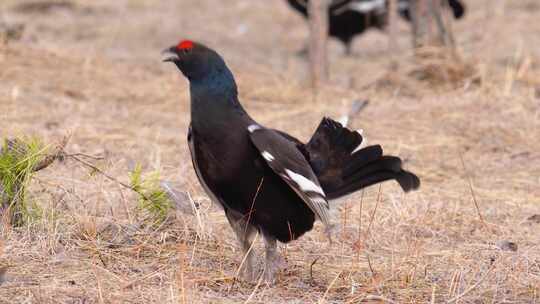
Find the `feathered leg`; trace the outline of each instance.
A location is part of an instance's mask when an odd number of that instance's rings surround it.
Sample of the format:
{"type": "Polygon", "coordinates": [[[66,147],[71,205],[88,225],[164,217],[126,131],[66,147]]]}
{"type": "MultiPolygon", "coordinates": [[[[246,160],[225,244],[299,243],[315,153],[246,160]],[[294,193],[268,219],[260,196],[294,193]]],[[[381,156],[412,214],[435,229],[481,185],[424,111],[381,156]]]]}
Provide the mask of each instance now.
{"type": "Polygon", "coordinates": [[[265,255],[266,253],[265,262],[264,275],[264,279],[267,284],[271,284],[275,283],[276,277],[276,272],[282,267],[284,263],[283,259],[279,255],[277,248],[277,242],[275,238],[263,232],[263,237],[265,245],[265,255]]]}
{"type": "Polygon", "coordinates": [[[242,267],[241,272],[242,277],[247,281],[255,281],[256,275],[254,268],[255,260],[255,254],[253,250],[254,249],[250,250],[254,235],[256,231],[254,227],[246,222],[241,215],[229,210],[230,211],[226,211],[226,216],[232,228],[236,235],[243,253],[242,260],[246,259],[242,267]]]}

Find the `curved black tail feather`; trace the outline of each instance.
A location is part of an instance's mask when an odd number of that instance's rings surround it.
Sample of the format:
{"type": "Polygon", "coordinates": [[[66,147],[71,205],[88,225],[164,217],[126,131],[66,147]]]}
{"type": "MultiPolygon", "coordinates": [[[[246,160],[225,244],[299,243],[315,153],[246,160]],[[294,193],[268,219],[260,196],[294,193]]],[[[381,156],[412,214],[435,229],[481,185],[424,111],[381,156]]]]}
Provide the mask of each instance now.
{"type": "Polygon", "coordinates": [[[403,169],[401,158],[385,155],[380,144],[358,149],[363,140],[362,135],[358,132],[349,130],[340,124],[328,118],[324,118],[309,142],[304,147],[306,154],[326,194],[328,199],[335,199],[366,187],[388,180],[396,180],[405,192],[417,189],[420,185],[420,180],[416,175],[403,169]]]}

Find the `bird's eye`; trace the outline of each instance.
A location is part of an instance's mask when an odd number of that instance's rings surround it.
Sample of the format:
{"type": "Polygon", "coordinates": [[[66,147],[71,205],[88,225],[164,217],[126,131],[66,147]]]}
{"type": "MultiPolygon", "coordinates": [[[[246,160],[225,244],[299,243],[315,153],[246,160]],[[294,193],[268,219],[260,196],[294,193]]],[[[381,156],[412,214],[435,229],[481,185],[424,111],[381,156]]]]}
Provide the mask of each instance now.
{"type": "Polygon", "coordinates": [[[186,48],[182,49],[182,50],[184,54],[188,54],[192,52],[190,51],[193,49],[189,48],[186,48]]]}

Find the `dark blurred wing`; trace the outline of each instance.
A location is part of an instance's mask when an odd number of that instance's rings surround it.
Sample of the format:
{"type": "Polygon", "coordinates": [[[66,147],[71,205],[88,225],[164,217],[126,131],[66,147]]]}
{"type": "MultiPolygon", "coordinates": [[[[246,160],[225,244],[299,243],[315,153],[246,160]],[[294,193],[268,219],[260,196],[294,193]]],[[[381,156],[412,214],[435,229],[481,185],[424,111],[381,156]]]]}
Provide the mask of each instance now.
{"type": "Polygon", "coordinates": [[[448,3],[448,4],[452,10],[453,14],[456,19],[459,19],[463,17],[466,9],[463,2],[459,0],[449,0],[448,3]]]}
{"type": "Polygon", "coordinates": [[[386,11],[386,0],[355,0],[357,1],[352,1],[347,7],[348,9],[356,11],[361,13],[368,14],[377,12],[386,11]]]}

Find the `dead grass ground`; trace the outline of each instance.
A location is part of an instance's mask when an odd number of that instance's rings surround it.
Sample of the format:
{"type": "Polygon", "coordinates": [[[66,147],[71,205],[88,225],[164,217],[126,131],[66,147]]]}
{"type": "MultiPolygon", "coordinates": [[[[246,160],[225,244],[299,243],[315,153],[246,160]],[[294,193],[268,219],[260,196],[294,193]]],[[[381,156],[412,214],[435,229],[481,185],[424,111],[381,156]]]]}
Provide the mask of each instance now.
{"type": "Polygon", "coordinates": [[[306,35],[305,25],[279,1],[228,0],[227,5],[213,1],[82,1],[45,11],[20,10],[20,5],[30,1],[7,0],[0,3],[0,17],[9,22],[23,22],[26,26],[23,38],[0,49],[0,137],[31,133],[52,142],[69,131],[73,134],[68,151],[106,156],[98,165],[123,181],[136,162],[148,170],[159,169],[164,177],[189,192],[202,204],[201,219],[181,215],[158,229],[140,227],[135,213],[136,197],[121,187],[69,161],[39,173],[32,186],[32,198],[43,207],[42,218],[21,230],[2,226],[0,245],[0,266],[9,266],[0,289],[0,303],[313,303],[443,303],[536,303],[540,301],[540,223],[530,216],[540,214],[540,87],[538,6],[534,0],[494,3],[488,0],[474,1],[465,21],[454,24],[462,56],[475,73],[461,82],[452,84],[417,80],[411,72],[425,66],[411,58],[406,25],[400,24],[399,48],[391,54],[400,62],[397,70],[390,72],[385,36],[373,32],[356,41],[354,58],[343,58],[338,43],[331,42],[332,85],[322,91],[315,104],[305,84],[305,63],[294,55],[306,35]],[[370,98],[371,104],[351,124],[364,129],[370,142],[382,143],[387,151],[405,157],[407,167],[421,176],[422,190],[405,196],[390,182],[347,198],[340,206],[341,239],[328,249],[319,227],[298,241],[280,248],[288,263],[276,286],[259,286],[232,281],[239,259],[234,238],[222,213],[208,202],[193,173],[185,138],[189,117],[187,84],[172,67],[160,63],[159,51],[184,36],[204,41],[221,52],[237,75],[242,101],[259,121],[307,139],[322,115],[339,116],[354,99],[370,98]],[[503,241],[516,243],[517,251],[510,250],[503,241]],[[470,184],[474,192],[482,219],[474,205],[470,184]]]}

